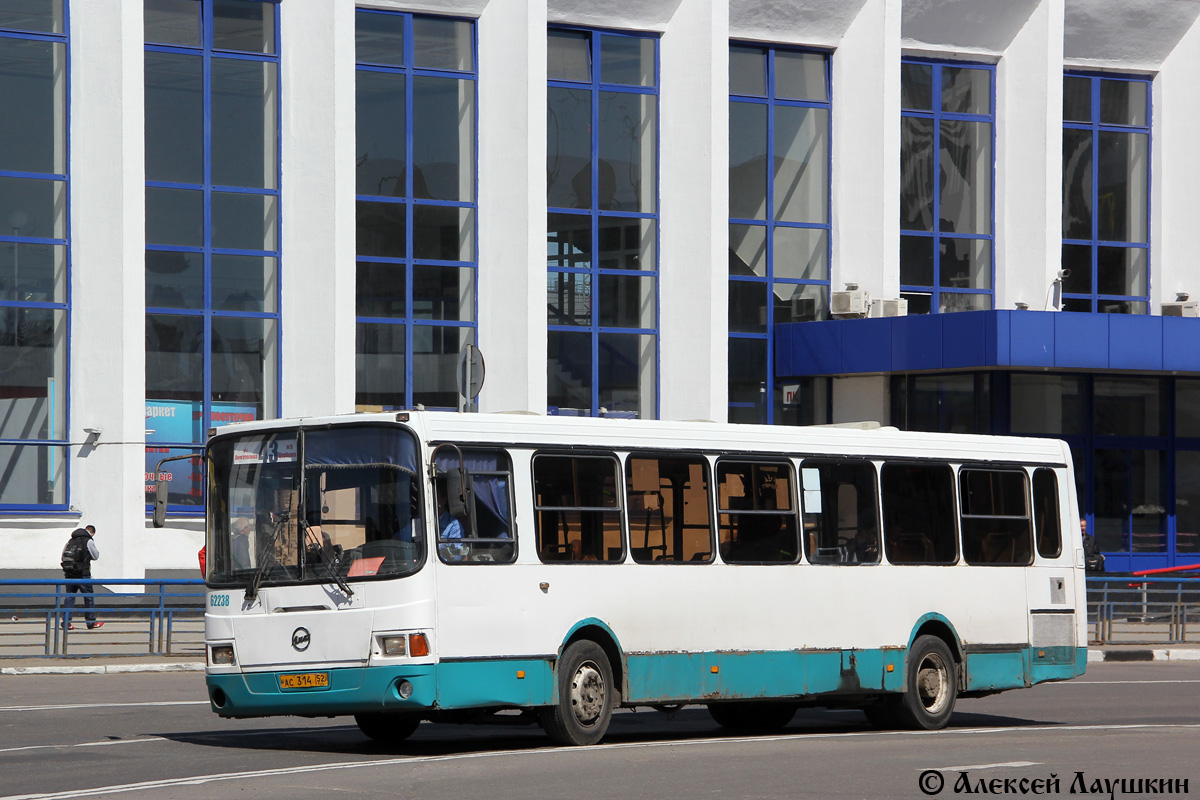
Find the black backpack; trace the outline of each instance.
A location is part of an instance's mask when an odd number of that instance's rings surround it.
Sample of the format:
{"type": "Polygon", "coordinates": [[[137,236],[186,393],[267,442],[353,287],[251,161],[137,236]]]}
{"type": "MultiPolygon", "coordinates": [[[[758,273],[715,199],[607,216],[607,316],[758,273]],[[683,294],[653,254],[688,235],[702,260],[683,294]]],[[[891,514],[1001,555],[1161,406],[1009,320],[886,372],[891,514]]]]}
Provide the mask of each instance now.
{"type": "Polygon", "coordinates": [[[89,561],[88,544],[88,537],[72,537],[64,547],[61,558],[61,567],[66,575],[83,575],[87,570],[89,561]]]}

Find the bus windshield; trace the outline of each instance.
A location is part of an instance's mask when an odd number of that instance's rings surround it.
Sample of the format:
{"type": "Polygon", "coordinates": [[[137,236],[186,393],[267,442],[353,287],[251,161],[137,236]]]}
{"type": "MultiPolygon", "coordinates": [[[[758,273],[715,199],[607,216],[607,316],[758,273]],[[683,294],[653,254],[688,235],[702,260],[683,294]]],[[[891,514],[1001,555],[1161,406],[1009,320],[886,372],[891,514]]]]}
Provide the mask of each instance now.
{"type": "Polygon", "coordinates": [[[348,426],[315,430],[289,429],[217,439],[209,446],[209,504],[207,546],[207,580],[210,584],[267,585],[317,581],[340,582],[375,576],[395,577],[414,573],[424,561],[424,542],[417,477],[418,462],[415,438],[403,428],[379,426],[348,426]]]}

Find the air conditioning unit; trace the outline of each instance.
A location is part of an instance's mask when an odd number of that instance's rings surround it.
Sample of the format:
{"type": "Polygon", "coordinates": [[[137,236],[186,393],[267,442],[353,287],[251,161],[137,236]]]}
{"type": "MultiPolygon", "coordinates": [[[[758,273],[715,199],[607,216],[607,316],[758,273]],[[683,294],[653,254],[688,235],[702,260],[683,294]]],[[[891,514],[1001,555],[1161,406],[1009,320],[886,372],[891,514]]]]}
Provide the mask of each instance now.
{"type": "Polygon", "coordinates": [[[1163,302],[1161,308],[1162,317],[1200,317],[1200,301],[1193,300],[1177,302],[1163,302]]]}
{"type": "Polygon", "coordinates": [[[907,299],[884,299],[874,301],[871,305],[870,317],[890,317],[907,316],[907,299]]]}
{"type": "Polygon", "coordinates": [[[845,291],[836,291],[831,293],[831,302],[830,306],[831,314],[836,317],[866,317],[871,304],[869,291],[854,289],[845,291]]]}

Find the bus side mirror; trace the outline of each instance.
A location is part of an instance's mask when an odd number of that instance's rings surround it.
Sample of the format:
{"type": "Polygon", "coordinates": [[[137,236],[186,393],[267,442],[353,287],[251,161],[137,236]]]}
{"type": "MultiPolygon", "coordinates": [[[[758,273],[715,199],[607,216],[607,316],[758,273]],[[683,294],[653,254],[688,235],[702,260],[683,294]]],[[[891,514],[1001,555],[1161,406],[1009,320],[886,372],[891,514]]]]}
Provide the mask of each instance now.
{"type": "Polygon", "coordinates": [[[165,522],[167,509],[169,484],[156,475],[155,496],[153,506],[153,526],[157,528],[161,528],[165,526],[165,522]]]}
{"type": "Polygon", "coordinates": [[[447,509],[450,516],[458,520],[468,520],[474,503],[472,482],[469,475],[461,468],[447,470],[446,475],[447,509]]]}

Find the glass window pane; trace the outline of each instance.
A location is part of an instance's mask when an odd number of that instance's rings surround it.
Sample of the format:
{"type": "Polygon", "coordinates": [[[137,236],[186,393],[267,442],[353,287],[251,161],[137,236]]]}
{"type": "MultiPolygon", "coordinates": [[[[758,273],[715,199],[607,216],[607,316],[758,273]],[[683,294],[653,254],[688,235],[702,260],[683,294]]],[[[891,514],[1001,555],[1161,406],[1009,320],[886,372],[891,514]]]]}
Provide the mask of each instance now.
{"type": "Polygon", "coordinates": [[[248,318],[218,317],[212,318],[211,380],[213,411],[255,413],[255,420],[273,416],[273,403],[268,400],[274,396],[276,351],[276,322],[272,320],[248,318]]]}
{"type": "Polygon", "coordinates": [[[949,467],[930,465],[913,465],[890,463],[883,466],[881,476],[885,539],[885,551],[889,562],[896,564],[951,564],[957,561],[957,541],[954,511],[953,475],[949,467]]]}
{"type": "Polygon", "coordinates": [[[0,169],[13,171],[64,174],[66,167],[65,128],[65,44],[0,37],[0,96],[9,113],[0,114],[0,169]]]}
{"type": "Polygon", "coordinates": [[[1080,77],[1065,76],[1064,81],[1064,106],[1063,115],[1064,121],[1087,122],[1092,121],[1091,108],[1091,97],[1092,83],[1091,79],[1080,77]]]}
{"type": "Polygon", "coordinates": [[[656,279],[648,276],[603,274],[599,276],[598,303],[598,321],[600,326],[653,329],[656,324],[656,279]]]}
{"type": "Polygon", "coordinates": [[[599,267],[603,269],[621,269],[651,271],[655,270],[656,237],[655,236],[656,226],[654,220],[629,218],[601,217],[599,224],[599,267]]]}
{"type": "Polygon", "coordinates": [[[473,70],[472,33],[472,22],[416,16],[413,21],[414,66],[418,68],[469,71],[473,70]]]}
{"type": "MultiPolygon", "coordinates": [[[[1200,380],[1178,378],[1175,383],[1175,407],[1176,437],[1200,437],[1200,380]]],[[[1199,505],[1196,513],[1200,513],[1199,505]]],[[[1200,478],[1200,471],[1196,474],[1200,478]]]]}
{"type": "Polygon", "coordinates": [[[767,105],[731,101],[729,105],[729,190],[730,218],[766,220],[767,180],[767,105]]]}
{"type": "Polygon", "coordinates": [[[255,0],[212,0],[213,30],[213,45],[215,49],[241,51],[255,53],[275,53],[275,19],[276,7],[274,3],[255,0]]]}
{"type": "Polygon", "coordinates": [[[0,364],[0,439],[66,439],[65,419],[66,343],[66,311],[34,308],[0,307],[0,364]]]}
{"type": "Polygon", "coordinates": [[[474,81],[421,77],[414,77],[413,82],[413,197],[469,202],[474,199],[475,181],[474,158],[474,81]]]}
{"type": "Polygon", "coordinates": [[[1200,452],[1192,451],[1179,451],[1176,456],[1175,481],[1176,553],[1200,554],[1200,452]]]}
{"type": "Polygon", "coordinates": [[[405,264],[359,262],[357,266],[356,289],[356,314],[361,317],[375,317],[402,318],[406,316],[406,268],[405,264]]]}
{"type": "Polygon", "coordinates": [[[901,63],[901,100],[902,108],[907,109],[929,111],[933,111],[932,80],[933,71],[931,65],[914,63],[901,63]]]}
{"type": "Polygon", "coordinates": [[[1096,377],[1094,383],[1095,435],[1148,436],[1165,436],[1165,413],[1163,385],[1161,379],[1104,378],[1096,377]]]}
{"type": "Polygon", "coordinates": [[[67,247],[60,245],[37,244],[18,242],[0,243],[0,300],[28,302],[65,303],[67,279],[67,247]]]}
{"type": "MultiPolygon", "coordinates": [[[[204,379],[204,319],[200,316],[148,314],[146,318],[146,398],[186,401],[199,404],[203,401],[204,379]]],[[[192,418],[190,412],[184,422],[191,425],[179,431],[173,441],[200,441],[201,420],[192,418]]],[[[164,441],[161,436],[154,441],[164,441]]]]}
{"type": "Polygon", "coordinates": [[[799,541],[795,508],[792,496],[790,468],[785,465],[721,461],[717,465],[718,525],[718,539],[721,556],[726,563],[790,563],[799,558],[799,541]]]}
{"type": "Polygon", "coordinates": [[[553,408],[587,415],[591,413],[593,384],[591,335],[586,332],[577,333],[550,330],[548,334],[548,405],[553,408]]]}
{"type": "Polygon", "coordinates": [[[829,112],[823,109],[783,106],[775,108],[774,153],[774,179],[773,190],[775,219],[779,221],[817,223],[828,222],[829,198],[829,112]]]}
{"type": "Polygon", "coordinates": [[[0,229],[15,236],[65,239],[66,207],[66,182],[26,178],[0,177],[0,225],[0,229]]]}
{"type": "Polygon", "coordinates": [[[991,243],[986,240],[974,240],[941,238],[940,242],[939,273],[941,287],[952,288],[988,290],[991,286],[991,243]]]}
{"type": "Polygon", "coordinates": [[[144,33],[146,42],[182,46],[197,47],[201,46],[201,24],[200,15],[201,5],[199,0],[144,0],[144,33]]]}
{"type": "Polygon", "coordinates": [[[1089,130],[1063,129],[1063,234],[1064,238],[1089,239],[1092,234],[1092,206],[1093,186],[1092,163],[1092,136],[1089,130]]]}
{"type": "Polygon", "coordinates": [[[248,311],[274,313],[277,309],[278,283],[278,259],[271,257],[214,254],[211,258],[212,282],[212,307],[216,310],[248,311]]]}
{"type": "MultiPolygon", "coordinates": [[[[765,333],[767,329],[767,305],[768,283],[764,281],[730,281],[728,291],[728,323],[730,332],[751,333],[765,333]]],[[[730,362],[730,370],[734,364],[730,362]]]]}
{"type": "Polygon", "coordinates": [[[713,560],[707,462],[697,457],[631,457],[627,460],[626,479],[631,553],[635,561],[641,563],[704,563],[713,560]]]}
{"type": "Polygon", "coordinates": [[[1099,246],[1097,250],[1098,294],[1146,296],[1147,292],[1147,250],[1143,248],[1122,248],[1099,246]]]}
{"type": "Polygon", "coordinates": [[[150,307],[180,309],[202,309],[204,302],[204,259],[202,253],[189,253],[174,251],[147,250],[145,255],[146,275],[146,305],[150,307]]]}
{"type": "Polygon", "coordinates": [[[600,82],[610,84],[623,84],[639,86],[655,86],[655,40],[650,38],[600,34],[600,57],[601,61],[600,82]]]}
{"type": "Polygon", "coordinates": [[[656,335],[600,333],[598,347],[598,401],[608,416],[627,416],[648,419],[657,418],[655,391],[657,360],[656,335]]]}
{"type": "Polygon", "coordinates": [[[57,446],[0,444],[0,474],[6,475],[6,480],[0,482],[0,505],[66,505],[66,468],[69,458],[69,448],[57,446]]]}
{"type": "Polygon", "coordinates": [[[773,277],[780,278],[810,280],[827,280],[829,276],[828,265],[828,234],[825,229],[815,228],[794,228],[781,226],[774,229],[773,277]]]}
{"type": "Polygon", "coordinates": [[[774,60],[775,74],[775,96],[781,98],[823,102],[828,100],[826,84],[826,71],[827,57],[821,54],[776,51],[774,60]]]}
{"type": "Polygon", "coordinates": [[[590,35],[582,32],[551,30],[548,34],[548,54],[547,76],[551,80],[590,82],[590,35]]]}
{"type": "MultiPolygon", "coordinates": [[[[62,0],[5,0],[0,6],[0,28],[45,33],[62,33],[64,29],[63,24],[63,7],[62,0]]],[[[0,469],[0,475],[4,470],[0,469]]]]}
{"type": "Polygon", "coordinates": [[[1149,138],[1147,134],[1106,132],[1100,131],[1098,138],[1099,180],[1099,194],[1104,204],[1100,214],[1098,236],[1102,241],[1147,243],[1149,161],[1149,138]]]}
{"type": "Polygon", "coordinates": [[[357,253],[361,256],[379,256],[393,258],[404,258],[406,254],[406,206],[401,203],[370,202],[358,201],[356,205],[357,213],[357,253]]]}
{"type": "Polygon", "coordinates": [[[767,277],[766,226],[729,225],[729,276],[750,276],[767,277]]]}
{"type": "Polygon", "coordinates": [[[928,314],[932,313],[932,297],[930,294],[906,292],[901,292],[901,299],[907,300],[907,315],[928,314]]]}
{"type": "Polygon", "coordinates": [[[547,274],[547,294],[548,320],[550,325],[570,325],[587,326],[591,325],[592,297],[592,273],[569,273],[552,271],[547,274]]]}
{"type": "Polygon", "coordinates": [[[992,299],[990,294],[980,294],[943,292],[939,296],[939,313],[949,313],[965,311],[991,310],[992,306],[992,299]]]}
{"type": "Polygon", "coordinates": [[[1035,471],[1033,479],[1033,499],[1038,555],[1047,558],[1056,558],[1062,552],[1062,540],[1060,528],[1060,509],[1058,500],[1057,479],[1052,469],[1042,468],[1035,471]]]}
{"type": "Polygon", "coordinates": [[[828,289],[825,285],[797,284],[774,282],[772,288],[775,324],[814,321],[828,318],[828,289]]]}
{"type": "Polygon", "coordinates": [[[1100,79],[1100,124],[1147,126],[1147,94],[1149,83],[1142,81],[1100,79]]]}
{"type": "Polygon", "coordinates": [[[1095,454],[1095,537],[1103,552],[1166,552],[1166,510],[1164,504],[1165,452],[1152,450],[1096,449],[1095,454]]]}
{"type": "Polygon", "coordinates": [[[900,281],[901,285],[926,286],[932,286],[934,273],[933,241],[932,237],[902,236],[900,240],[900,281]]]}
{"type": "Polygon", "coordinates": [[[360,63],[369,63],[396,66],[404,66],[404,39],[405,17],[399,14],[356,9],[355,15],[356,33],[356,61],[360,63]]]}
{"type": "Polygon", "coordinates": [[[452,321],[473,321],[475,308],[474,293],[474,269],[462,267],[424,266],[413,266],[413,315],[415,319],[426,319],[452,321]]]}
{"type": "Polygon", "coordinates": [[[1100,300],[1097,304],[1099,313],[1142,314],[1148,313],[1148,303],[1139,301],[1122,301],[1100,300]]]}
{"type": "Polygon", "coordinates": [[[406,394],[405,326],[401,324],[367,323],[356,323],[356,390],[355,401],[360,410],[372,407],[378,408],[407,407],[406,394]]]}
{"type": "Polygon", "coordinates": [[[272,251],[277,249],[277,198],[269,195],[223,193],[213,192],[212,197],[212,246],[218,248],[244,250],[263,250],[272,251]]]}
{"type": "Polygon", "coordinates": [[[360,70],[356,72],[356,99],[357,193],[361,195],[403,197],[406,193],[405,165],[406,161],[405,88],[406,77],[401,75],[360,70]]]}
{"type": "Polygon", "coordinates": [[[943,112],[984,115],[991,113],[991,71],[974,68],[963,68],[946,66],[941,69],[941,108],[943,112]]]}
{"type": "Polygon", "coordinates": [[[1063,244],[1061,266],[1068,273],[1063,280],[1062,291],[1066,293],[1079,294],[1090,294],[1092,290],[1092,247],[1088,245],[1081,245],[1063,244]]]}
{"type": "Polygon", "coordinates": [[[212,180],[215,185],[270,189],[277,186],[276,140],[277,128],[275,113],[277,92],[276,65],[272,63],[226,59],[213,59],[211,71],[211,158],[212,180]]]}
{"type": "Polygon", "coordinates": [[[183,183],[202,184],[204,180],[204,157],[203,60],[198,56],[146,52],[145,57],[145,164],[147,180],[183,183]]]}
{"type": "Polygon", "coordinates": [[[474,213],[472,209],[455,207],[416,205],[413,212],[413,258],[458,261],[471,261],[475,259],[474,242],[474,213]]]}
{"type": "Polygon", "coordinates": [[[765,392],[767,377],[767,339],[731,338],[728,343],[729,384],[728,389],[728,399],[730,403],[749,403],[760,404],[763,409],[761,413],[765,415],[765,392]]]}
{"type": "Polygon", "coordinates": [[[429,407],[456,408],[460,396],[457,387],[457,364],[461,350],[474,339],[473,329],[462,327],[435,327],[414,325],[412,331],[413,403],[429,407]]]}
{"type": "MultiPolygon", "coordinates": [[[[1018,373],[1011,376],[1011,432],[1017,434],[1081,435],[1085,432],[1086,410],[1083,378],[1069,376],[1051,376],[1018,373]]],[[[1083,464],[1076,464],[1079,469],[1083,469],[1083,464]]]]}
{"type": "Polygon", "coordinates": [[[942,120],[940,143],[940,201],[939,206],[940,230],[944,232],[987,234],[991,230],[992,166],[992,125],[988,123],[948,120],[942,120]]]}
{"type": "Polygon", "coordinates": [[[589,91],[548,87],[547,155],[548,206],[562,208],[592,208],[591,95],[589,91]]]}
{"type": "Polygon", "coordinates": [[[766,51],[761,48],[740,46],[731,46],[729,54],[730,84],[730,94],[766,96],[765,62],[766,51]]]}
{"type": "Polygon", "coordinates": [[[933,231],[933,121],[926,119],[911,117],[901,117],[901,228],[905,230],[933,231]]]}
{"type": "Polygon", "coordinates": [[[198,190],[163,189],[148,187],[146,191],[146,240],[148,244],[200,247],[204,246],[204,224],[203,193],[198,190]]]}
{"type": "Polygon", "coordinates": [[[582,215],[550,213],[548,217],[547,244],[547,263],[549,267],[570,268],[586,268],[592,266],[591,217],[582,215]]]}
{"type": "Polygon", "coordinates": [[[652,95],[612,92],[599,92],[599,132],[598,145],[599,169],[597,203],[598,209],[653,213],[656,209],[657,175],[656,157],[657,143],[657,98],[652,95]]]}

